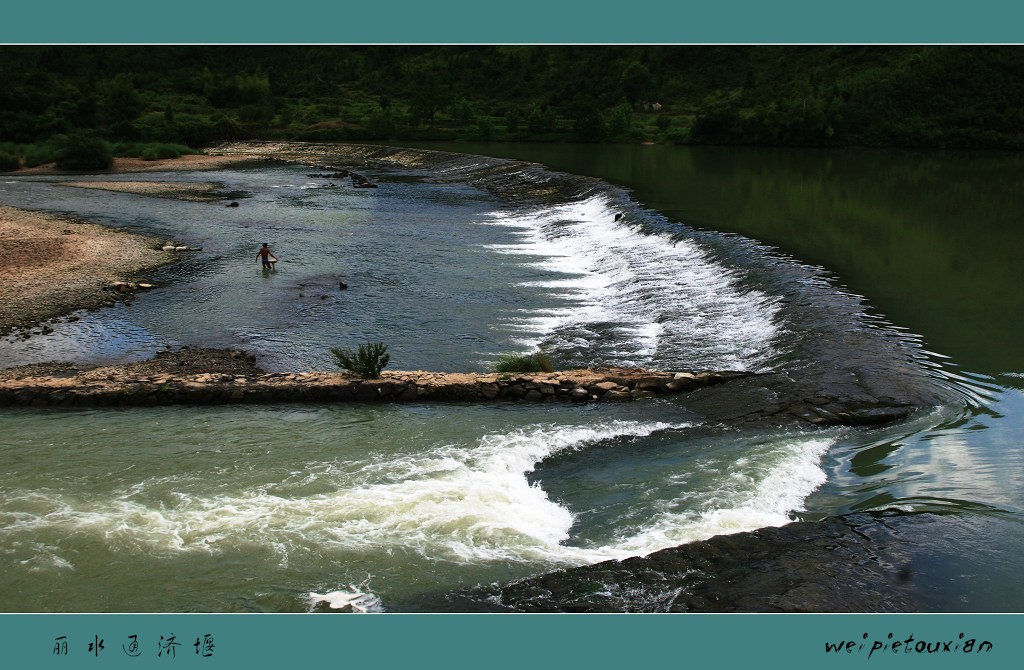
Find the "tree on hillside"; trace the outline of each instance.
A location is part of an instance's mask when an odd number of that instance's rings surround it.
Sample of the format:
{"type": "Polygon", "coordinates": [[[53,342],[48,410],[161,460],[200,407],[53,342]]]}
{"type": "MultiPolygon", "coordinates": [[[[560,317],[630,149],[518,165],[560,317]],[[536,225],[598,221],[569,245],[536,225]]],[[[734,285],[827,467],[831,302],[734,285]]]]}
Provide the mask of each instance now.
{"type": "Polygon", "coordinates": [[[103,123],[109,126],[114,126],[118,124],[135,120],[142,112],[144,108],[143,100],[137,91],[130,75],[122,73],[117,75],[112,79],[100,83],[98,87],[99,97],[97,103],[97,110],[103,123]]]}
{"type": "Polygon", "coordinates": [[[450,87],[446,75],[446,67],[442,62],[424,58],[408,61],[404,73],[404,78],[410,99],[410,107],[417,120],[427,122],[433,129],[437,112],[447,106],[451,99],[450,87]]]}
{"type": "Polygon", "coordinates": [[[83,170],[106,169],[112,165],[113,160],[112,151],[106,142],[92,133],[83,132],[67,136],[58,139],[58,148],[56,154],[56,168],[63,170],[83,170]]]}
{"type": "Polygon", "coordinates": [[[635,109],[639,102],[649,93],[653,80],[647,67],[641,63],[633,61],[624,68],[620,77],[620,86],[626,99],[635,109]]]}

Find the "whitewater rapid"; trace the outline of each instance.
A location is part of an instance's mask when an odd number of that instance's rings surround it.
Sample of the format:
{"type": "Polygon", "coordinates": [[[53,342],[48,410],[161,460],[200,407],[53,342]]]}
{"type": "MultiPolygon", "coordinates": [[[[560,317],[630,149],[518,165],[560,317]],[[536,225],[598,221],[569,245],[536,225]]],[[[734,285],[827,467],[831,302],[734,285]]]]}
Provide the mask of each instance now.
{"type": "Polygon", "coordinates": [[[696,242],[663,232],[653,232],[621,216],[606,195],[595,195],[585,200],[526,212],[496,211],[484,223],[513,229],[521,241],[516,243],[486,245],[492,250],[554,274],[559,278],[526,282],[567,300],[569,304],[558,311],[526,309],[508,326],[525,334],[519,340],[525,348],[586,349],[588,356],[608,364],[685,369],[761,370],[777,352],[772,345],[780,330],[778,299],[755,289],[742,287],[739,273],[720,264],[696,242]]]}
{"type": "MultiPolygon", "coordinates": [[[[152,477],[98,499],[44,489],[3,492],[0,537],[89,535],[110,545],[113,549],[167,557],[182,552],[218,552],[245,545],[273,547],[284,565],[292,552],[314,550],[340,554],[355,551],[389,552],[398,549],[415,551],[426,558],[466,564],[493,561],[581,564],[638,555],[720,534],[784,524],[825,477],[820,461],[835,437],[795,435],[743,445],[744,456],[735,462],[708,452],[696,463],[701,476],[677,472],[649,485],[676,488],[677,494],[657,501],[639,501],[607,523],[616,529],[599,542],[567,543],[577,512],[551,498],[541,483],[531,483],[528,476],[545,459],[627,438],[644,438],[664,433],[683,440],[692,423],[613,421],[582,425],[535,425],[504,433],[482,435],[475,444],[441,444],[419,453],[341,462],[307,462],[282,481],[272,481],[246,488],[216,491],[203,482],[207,474],[152,477]]],[[[50,564],[72,569],[74,560],[52,546],[50,564]]]]}

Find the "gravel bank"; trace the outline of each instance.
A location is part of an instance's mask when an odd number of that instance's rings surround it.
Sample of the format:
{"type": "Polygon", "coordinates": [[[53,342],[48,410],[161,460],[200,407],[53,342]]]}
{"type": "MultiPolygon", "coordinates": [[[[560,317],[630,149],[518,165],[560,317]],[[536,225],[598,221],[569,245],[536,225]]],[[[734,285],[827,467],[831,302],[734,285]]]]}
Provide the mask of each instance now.
{"type": "Polygon", "coordinates": [[[127,296],[115,288],[116,282],[129,282],[140,279],[147,271],[175,260],[175,254],[161,251],[161,240],[87,223],[71,218],[0,206],[0,256],[4,260],[5,276],[0,285],[0,335],[6,335],[17,329],[26,330],[52,319],[80,309],[89,309],[112,303],[127,296]]]}

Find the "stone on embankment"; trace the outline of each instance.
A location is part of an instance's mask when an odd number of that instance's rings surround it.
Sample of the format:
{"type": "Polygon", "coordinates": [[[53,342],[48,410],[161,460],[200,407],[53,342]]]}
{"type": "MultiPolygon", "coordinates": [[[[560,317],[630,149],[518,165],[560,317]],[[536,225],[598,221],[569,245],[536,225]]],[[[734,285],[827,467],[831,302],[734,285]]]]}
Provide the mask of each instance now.
{"type": "Polygon", "coordinates": [[[506,394],[510,397],[514,398],[518,398],[522,397],[526,394],[527,390],[522,384],[512,384],[506,388],[506,394]]]}
{"type": "Polygon", "coordinates": [[[633,388],[634,391],[649,392],[653,394],[666,392],[666,379],[644,379],[636,383],[633,388]]]}
{"type": "Polygon", "coordinates": [[[399,391],[392,396],[397,400],[404,401],[412,401],[418,399],[420,394],[418,388],[412,384],[407,384],[399,391]]]}
{"type": "Polygon", "coordinates": [[[612,381],[603,381],[587,387],[587,390],[591,393],[597,395],[601,395],[607,392],[612,391],[620,390],[624,387],[617,383],[612,381]]]}
{"type": "Polygon", "coordinates": [[[666,384],[665,388],[670,392],[676,393],[696,388],[702,384],[694,377],[688,378],[676,379],[666,384]]]}
{"type": "Polygon", "coordinates": [[[377,385],[369,382],[361,382],[355,386],[355,398],[359,400],[368,401],[380,399],[380,390],[377,385]]]}

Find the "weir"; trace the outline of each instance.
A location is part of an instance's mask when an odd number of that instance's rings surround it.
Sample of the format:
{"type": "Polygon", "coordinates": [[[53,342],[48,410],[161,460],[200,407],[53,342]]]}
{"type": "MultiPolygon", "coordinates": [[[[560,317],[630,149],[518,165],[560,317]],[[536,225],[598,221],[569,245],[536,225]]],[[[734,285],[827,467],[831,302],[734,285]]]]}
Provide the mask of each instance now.
{"type": "Polygon", "coordinates": [[[736,390],[737,399],[757,392],[777,398],[775,403],[760,403],[745,414],[728,417],[734,422],[806,423],[817,427],[844,425],[876,425],[905,418],[917,408],[911,404],[877,400],[852,402],[849,398],[818,398],[816,404],[800,400],[799,386],[787,384],[776,375],[736,371],[669,372],[638,368],[613,367],[565,370],[546,373],[461,373],[418,371],[382,371],[379,378],[369,379],[346,373],[320,372],[264,372],[255,366],[255,357],[238,350],[183,349],[178,352],[164,352],[147,362],[80,370],[59,365],[25,366],[0,372],[0,407],[143,407],[177,405],[212,405],[296,402],[317,403],[451,402],[472,403],[509,402],[542,403],[565,402],[581,403],[630,401],[687,394],[729,382],[745,380],[748,386],[736,390]]]}
{"type": "MultiPolygon", "coordinates": [[[[192,375],[173,372],[173,354],[159,358],[156,366],[126,365],[67,372],[59,376],[42,376],[32,367],[5,371],[0,382],[0,406],[56,406],[60,407],[190,405],[281,402],[385,402],[440,401],[485,402],[491,401],[568,402],[624,401],[676,394],[751,375],[742,371],[666,372],[632,368],[613,368],[570,370],[547,373],[453,373],[418,371],[383,371],[379,378],[369,379],[345,373],[317,372],[285,373],[245,372],[218,372],[216,367],[192,375]]],[[[226,351],[219,359],[254,361],[242,352],[226,351]]],[[[217,361],[219,352],[206,352],[210,361],[217,361]]]]}

